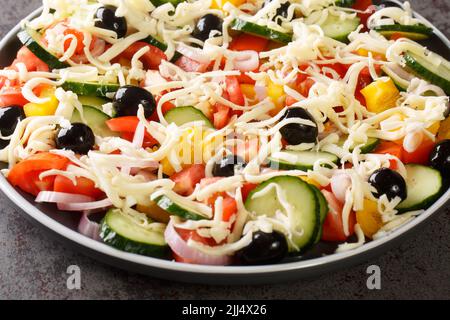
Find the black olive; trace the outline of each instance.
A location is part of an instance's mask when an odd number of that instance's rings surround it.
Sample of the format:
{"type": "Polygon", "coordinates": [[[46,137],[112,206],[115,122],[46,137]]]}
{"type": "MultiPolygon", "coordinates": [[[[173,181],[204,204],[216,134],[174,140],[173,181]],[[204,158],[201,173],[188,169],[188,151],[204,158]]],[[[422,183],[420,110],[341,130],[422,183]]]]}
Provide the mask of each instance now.
{"type": "Polygon", "coordinates": [[[430,155],[429,161],[431,166],[439,171],[446,180],[450,180],[450,140],[446,139],[438,143],[433,149],[430,155]]]}
{"type": "Polygon", "coordinates": [[[73,123],[70,127],[66,128],[62,128],[58,131],[56,139],[56,147],[59,149],[66,149],[71,150],[78,154],[87,154],[90,149],[91,151],[95,144],[95,137],[93,132],[90,127],[82,123],[73,123]]]}
{"type": "Polygon", "coordinates": [[[266,233],[261,231],[253,232],[252,241],[248,246],[236,252],[236,257],[239,263],[247,265],[257,265],[277,263],[278,262],[285,258],[288,252],[288,245],[285,236],[278,232],[266,233]]]}
{"type": "Polygon", "coordinates": [[[240,157],[235,155],[230,155],[223,158],[218,162],[214,165],[212,172],[213,176],[218,177],[228,177],[233,176],[235,175],[235,171],[241,170],[246,164],[244,160],[240,157]]]}
{"type": "Polygon", "coordinates": [[[381,168],[372,173],[369,179],[369,183],[375,188],[377,192],[373,195],[378,198],[385,194],[389,200],[393,200],[396,196],[403,200],[407,198],[407,193],[406,184],[404,179],[399,173],[388,168],[381,168]]]}
{"type": "MultiPolygon", "coordinates": [[[[5,107],[0,107],[0,131],[2,136],[6,137],[12,135],[14,132],[18,123],[26,117],[22,107],[15,105],[5,107]]],[[[5,148],[9,144],[9,140],[0,139],[0,150],[5,148]]]]}
{"type": "MultiPolygon", "coordinates": [[[[287,18],[288,14],[288,9],[291,4],[290,2],[286,2],[279,5],[281,6],[276,10],[276,14],[274,18],[275,20],[276,18],[276,17],[280,16],[284,18],[287,18]]],[[[273,1],[271,0],[266,0],[263,5],[263,7],[264,7],[271,2],[273,1]]]]}
{"type": "MultiPolygon", "coordinates": [[[[279,130],[285,140],[291,145],[297,145],[301,143],[312,143],[316,142],[318,135],[318,130],[317,126],[312,126],[296,123],[291,123],[284,126],[279,130]]],[[[284,115],[280,120],[288,118],[299,118],[311,121],[316,124],[315,120],[310,113],[306,110],[302,108],[296,107],[298,108],[289,108],[284,115]]]]}
{"type": "Polygon", "coordinates": [[[95,16],[97,20],[95,23],[96,27],[113,31],[117,33],[117,38],[122,38],[126,35],[127,31],[127,23],[125,17],[118,17],[115,15],[117,8],[111,5],[107,5],[101,7],[97,9],[95,16]]]}
{"type": "Polygon", "coordinates": [[[144,113],[146,118],[150,117],[156,109],[156,103],[154,98],[152,94],[148,91],[142,88],[136,86],[128,85],[119,88],[114,97],[113,102],[113,106],[117,117],[126,116],[136,116],[140,105],[142,105],[144,109],[144,113]]]}
{"type": "Polygon", "coordinates": [[[193,32],[192,31],[192,36],[202,41],[204,41],[210,38],[210,32],[214,30],[218,30],[221,34],[222,28],[223,20],[219,17],[213,14],[207,14],[199,19],[193,32]]]}

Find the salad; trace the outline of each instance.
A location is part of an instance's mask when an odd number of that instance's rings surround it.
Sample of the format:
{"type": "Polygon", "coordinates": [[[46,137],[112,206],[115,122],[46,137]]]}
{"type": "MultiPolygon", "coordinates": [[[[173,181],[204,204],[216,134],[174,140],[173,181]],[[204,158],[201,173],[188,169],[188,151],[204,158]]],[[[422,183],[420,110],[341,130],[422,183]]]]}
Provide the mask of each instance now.
{"type": "Polygon", "coordinates": [[[23,45],[11,65],[0,70],[0,161],[7,163],[2,173],[12,185],[35,197],[36,203],[49,203],[64,212],[80,216],[79,233],[126,252],[203,265],[260,265],[286,261],[287,257],[303,256],[322,242],[334,244],[336,252],[350,251],[387,234],[421,214],[447,189],[450,176],[450,120],[449,116],[450,62],[420,44],[434,33],[428,24],[415,18],[407,1],[400,7],[375,6],[370,0],[56,0],[43,0],[43,11],[36,19],[22,21],[18,37],[23,45]]]}

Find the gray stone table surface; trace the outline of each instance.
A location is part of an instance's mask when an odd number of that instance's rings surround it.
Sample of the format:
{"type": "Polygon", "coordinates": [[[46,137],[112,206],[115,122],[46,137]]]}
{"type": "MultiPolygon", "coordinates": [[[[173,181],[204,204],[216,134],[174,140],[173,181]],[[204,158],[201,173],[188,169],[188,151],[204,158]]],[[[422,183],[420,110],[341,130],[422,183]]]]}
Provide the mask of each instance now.
{"type": "MultiPolygon", "coordinates": [[[[100,263],[70,250],[55,242],[24,219],[22,214],[12,207],[4,195],[0,193],[0,298],[5,299],[198,299],[251,299],[386,299],[409,298],[419,299],[450,298],[450,209],[443,211],[413,237],[394,249],[364,264],[317,278],[276,285],[250,286],[216,286],[187,284],[155,279],[122,271],[100,263]],[[82,285],[80,290],[68,290],[66,286],[67,266],[77,264],[82,270],[82,285]],[[366,267],[373,264],[380,266],[382,275],[381,290],[368,290],[366,284],[367,277],[366,267]]],[[[40,5],[41,0],[0,0],[0,36],[4,36],[18,21],[40,5]]],[[[448,36],[450,36],[450,0],[411,0],[413,8],[429,19],[448,36]]]]}

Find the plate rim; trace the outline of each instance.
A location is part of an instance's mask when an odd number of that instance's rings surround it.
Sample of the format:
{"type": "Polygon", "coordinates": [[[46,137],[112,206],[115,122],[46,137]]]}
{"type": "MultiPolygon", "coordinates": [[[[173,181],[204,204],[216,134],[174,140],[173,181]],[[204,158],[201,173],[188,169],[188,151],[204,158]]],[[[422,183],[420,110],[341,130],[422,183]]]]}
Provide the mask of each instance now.
{"type": "MultiPolygon", "coordinates": [[[[301,272],[310,273],[318,273],[314,269],[340,263],[344,265],[351,260],[384,248],[408,233],[416,229],[438,212],[446,207],[446,203],[450,200],[450,189],[445,192],[431,207],[411,221],[393,231],[384,237],[369,242],[358,248],[349,251],[327,255],[322,257],[299,261],[260,266],[211,266],[187,264],[124,252],[97,241],[91,239],[69,228],[53,219],[36,207],[19,193],[6,179],[3,175],[0,175],[0,189],[18,208],[38,223],[65,239],[96,253],[120,260],[124,263],[133,263],[145,268],[156,268],[161,270],[185,274],[193,274],[210,276],[214,275],[233,276],[237,277],[250,275],[255,276],[286,273],[293,271],[299,273],[296,277],[302,277],[301,272]]],[[[0,43],[0,51],[3,51],[6,45],[11,42],[20,30],[20,22],[3,37],[0,43]]],[[[432,26],[436,35],[441,39],[450,50],[450,42],[445,35],[430,22],[418,13],[414,12],[415,16],[432,26]]],[[[24,18],[28,20],[38,15],[43,8],[40,7],[24,18]]],[[[157,276],[169,279],[167,276],[157,276]]],[[[192,281],[197,283],[203,281],[192,281]]],[[[390,2],[399,2],[394,0],[390,2]]]]}

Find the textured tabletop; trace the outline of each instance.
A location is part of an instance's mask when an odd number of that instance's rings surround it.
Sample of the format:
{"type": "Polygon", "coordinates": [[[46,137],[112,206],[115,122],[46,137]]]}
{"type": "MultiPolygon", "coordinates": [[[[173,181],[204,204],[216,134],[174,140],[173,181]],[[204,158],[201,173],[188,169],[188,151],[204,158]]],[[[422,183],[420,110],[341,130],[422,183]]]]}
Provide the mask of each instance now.
{"type": "MultiPolygon", "coordinates": [[[[70,250],[52,240],[39,229],[33,226],[23,218],[23,214],[14,209],[4,195],[0,193],[0,299],[134,299],[138,298],[151,299],[212,299],[216,298],[231,299],[339,299],[352,298],[361,299],[384,298],[390,299],[399,298],[450,298],[450,210],[441,212],[412,238],[385,254],[364,264],[320,277],[316,279],[293,282],[287,284],[256,286],[222,286],[192,285],[155,279],[122,271],[100,263],[70,250]],[[366,269],[370,265],[378,265],[381,271],[381,290],[369,290],[366,285],[367,277],[366,269]],[[67,267],[75,264],[81,268],[81,290],[67,290],[67,267]]],[[[0,0],[0,36],[4,36],[18,21],[40,5],[41,0],[0,0]]],[[[450,0],[411,0],[413,8],[429,19],[448,36],[450,36],[450,0]]]]}

